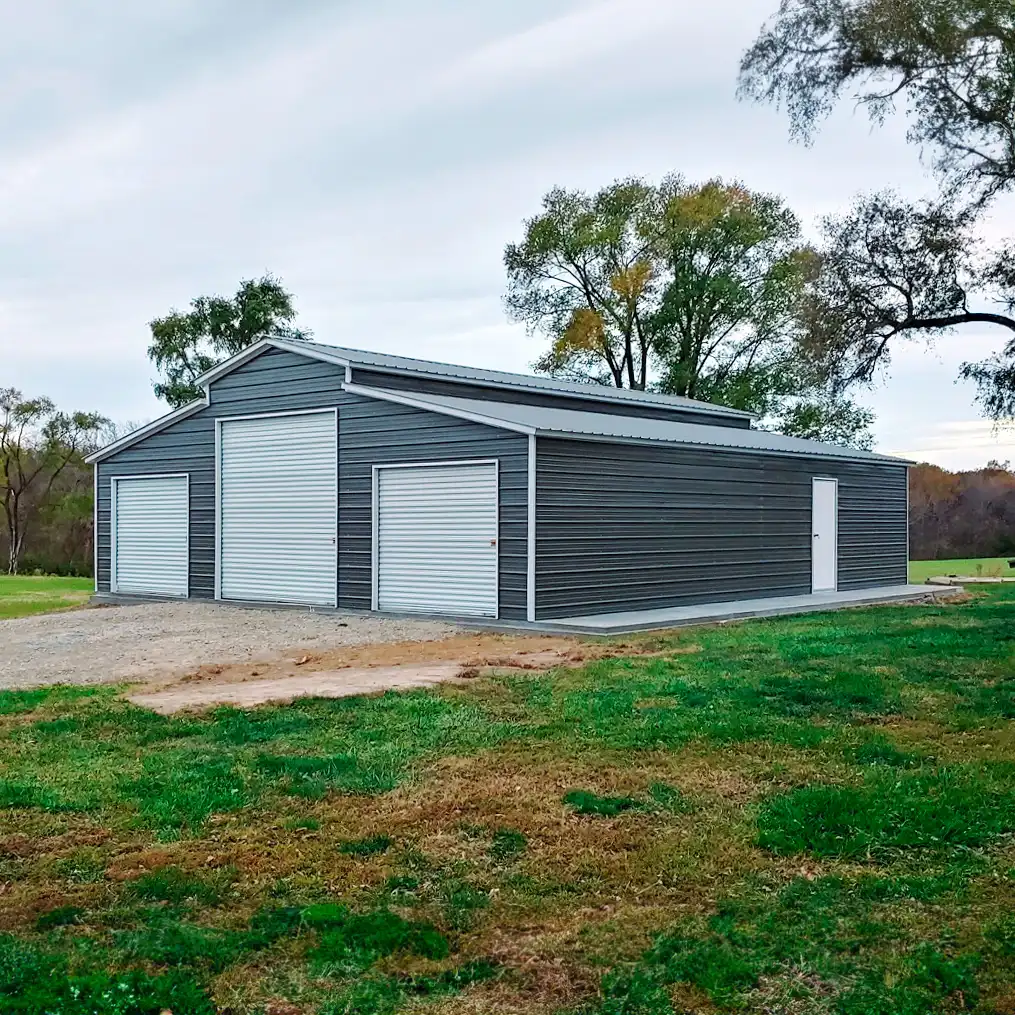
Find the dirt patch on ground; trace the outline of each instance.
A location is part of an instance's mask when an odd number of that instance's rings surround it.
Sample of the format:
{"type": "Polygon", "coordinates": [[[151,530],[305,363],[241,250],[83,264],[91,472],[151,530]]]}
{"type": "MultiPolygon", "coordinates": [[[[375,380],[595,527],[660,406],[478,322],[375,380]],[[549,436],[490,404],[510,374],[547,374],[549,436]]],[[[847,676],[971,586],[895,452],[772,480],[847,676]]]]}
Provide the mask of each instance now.
{"type": "Polygon", "coordinates": [[[426,686],[445,681],[465,680],[494,671],[520,671],[543,672],[560,666],[577,665],[590,660],[645,652],[649,644],[586,642],[575,638],[472,634],[425,642],[406,642],[352,646],[316,653],[296,652],[273,660],[202,666],[180,677],[158,679],[128,695],[131,702],[165,714],[226,704],[247,708],[268,702],[285,702],[301,697],[341,697],[426,686]]]}

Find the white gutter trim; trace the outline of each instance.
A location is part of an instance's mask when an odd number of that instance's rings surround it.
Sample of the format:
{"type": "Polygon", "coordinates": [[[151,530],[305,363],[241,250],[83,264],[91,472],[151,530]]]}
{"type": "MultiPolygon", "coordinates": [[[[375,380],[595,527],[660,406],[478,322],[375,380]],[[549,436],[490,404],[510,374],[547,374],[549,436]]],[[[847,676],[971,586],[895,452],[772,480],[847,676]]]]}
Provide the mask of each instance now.
{"type": "Polygon", "coordinates": [[[180,407],[134,431],[86,457],[84,461],[88,464],[94,464],[140,441],[164,428],[197,412],[207,407],[209,403],[207,396],[180,407]]]}
{"type": "Polygon", "coordinates": [[[536,433],[535,428],[470,411],[455,409],[446,406],[433,404],[427,400],[425,396],[418,398],[384,389],[378,389],[345,382],[342,389],[349,393],[385,401],[485,425],[532,436],[536,433]]]}
{"type": "Polygon", "coordinates": [[[346,359],[325,351],[328,347],[312,342],[293,341],[271,338],[267,338],[259,341],[212,368],[196,378],[195,384],[206,386],[271,348],[287,351],[342,367],[346,367],[350,365],[346,359]]]}

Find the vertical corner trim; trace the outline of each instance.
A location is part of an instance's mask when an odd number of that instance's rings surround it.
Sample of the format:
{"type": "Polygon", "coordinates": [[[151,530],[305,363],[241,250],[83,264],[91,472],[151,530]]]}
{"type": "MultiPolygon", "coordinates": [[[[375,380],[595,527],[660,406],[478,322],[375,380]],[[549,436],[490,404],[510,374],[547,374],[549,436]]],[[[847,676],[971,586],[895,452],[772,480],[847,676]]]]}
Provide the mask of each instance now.
{"type": "Polygon", "coordinates": [[[371,486],[371,610],[375,612],[379,610],[379,533],[378,529],[379,517],[379,482],[378,467],[375,463],[372,467],[371,486]]]}
{"type": "Polygon", "coordinates": [[[214,600],[222,599],[221,592],[222,564],[221,559],[222,537],[222,522],[221,499],[222,486],[221,475],[221,418],[216,418],[214,422],[214,454],[215,458],[214,469],[214,600]]]}
{"type": "Polygon", "coordinates": [[[527,504],[527,568],[526,591],[526,613],[528,622],[536,622],[536,495],[537,487],[536,462],[537,447],[535,434],[530,434],[528,438],[528,481],[527,504]]]}
{"type": "MultiPolygon", "coordinates": [[[[91,570],[92,582],[95,592],[98,592],[98,462],[91,467],[91,570]]],[[[112,532],[109,537],[112,539],[112,532]]]]}

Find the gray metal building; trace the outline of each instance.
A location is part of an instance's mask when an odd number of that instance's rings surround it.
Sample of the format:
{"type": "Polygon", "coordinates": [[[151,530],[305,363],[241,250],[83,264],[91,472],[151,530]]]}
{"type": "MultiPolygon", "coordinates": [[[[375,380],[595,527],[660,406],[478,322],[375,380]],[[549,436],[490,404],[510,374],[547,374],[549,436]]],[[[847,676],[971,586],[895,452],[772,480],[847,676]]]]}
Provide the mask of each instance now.
{"type": "Polygon", "coordinates": [[[907,463],[894,458],[757,431],[749,414],[687,399],[452,366],[310,343],[266,339],[201,378],[205,396],[95,453],[96,590],[119,595],[183,597],[535,621],[583,615],[906,585],[908,560],[907,463]]]}

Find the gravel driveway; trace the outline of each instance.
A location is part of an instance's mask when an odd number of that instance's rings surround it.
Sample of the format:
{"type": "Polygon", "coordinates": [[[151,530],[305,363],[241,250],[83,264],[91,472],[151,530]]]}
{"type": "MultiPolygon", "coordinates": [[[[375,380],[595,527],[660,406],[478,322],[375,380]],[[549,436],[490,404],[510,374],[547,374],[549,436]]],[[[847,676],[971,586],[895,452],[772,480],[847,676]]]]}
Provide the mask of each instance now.
{"type": "Polygon", "coordinates": [[[202,665],[268,659],[301,649],[319,651],[350,645],[404,641],[433,641],[457,633],[453,626],[438,622],[353,615],[316,614],[302,611],[247,609],[191,602],[111,606],[0,621],[0,687],[9,688],[58,683],[86,684],[140,679],[179,673],[202,665]]]}

